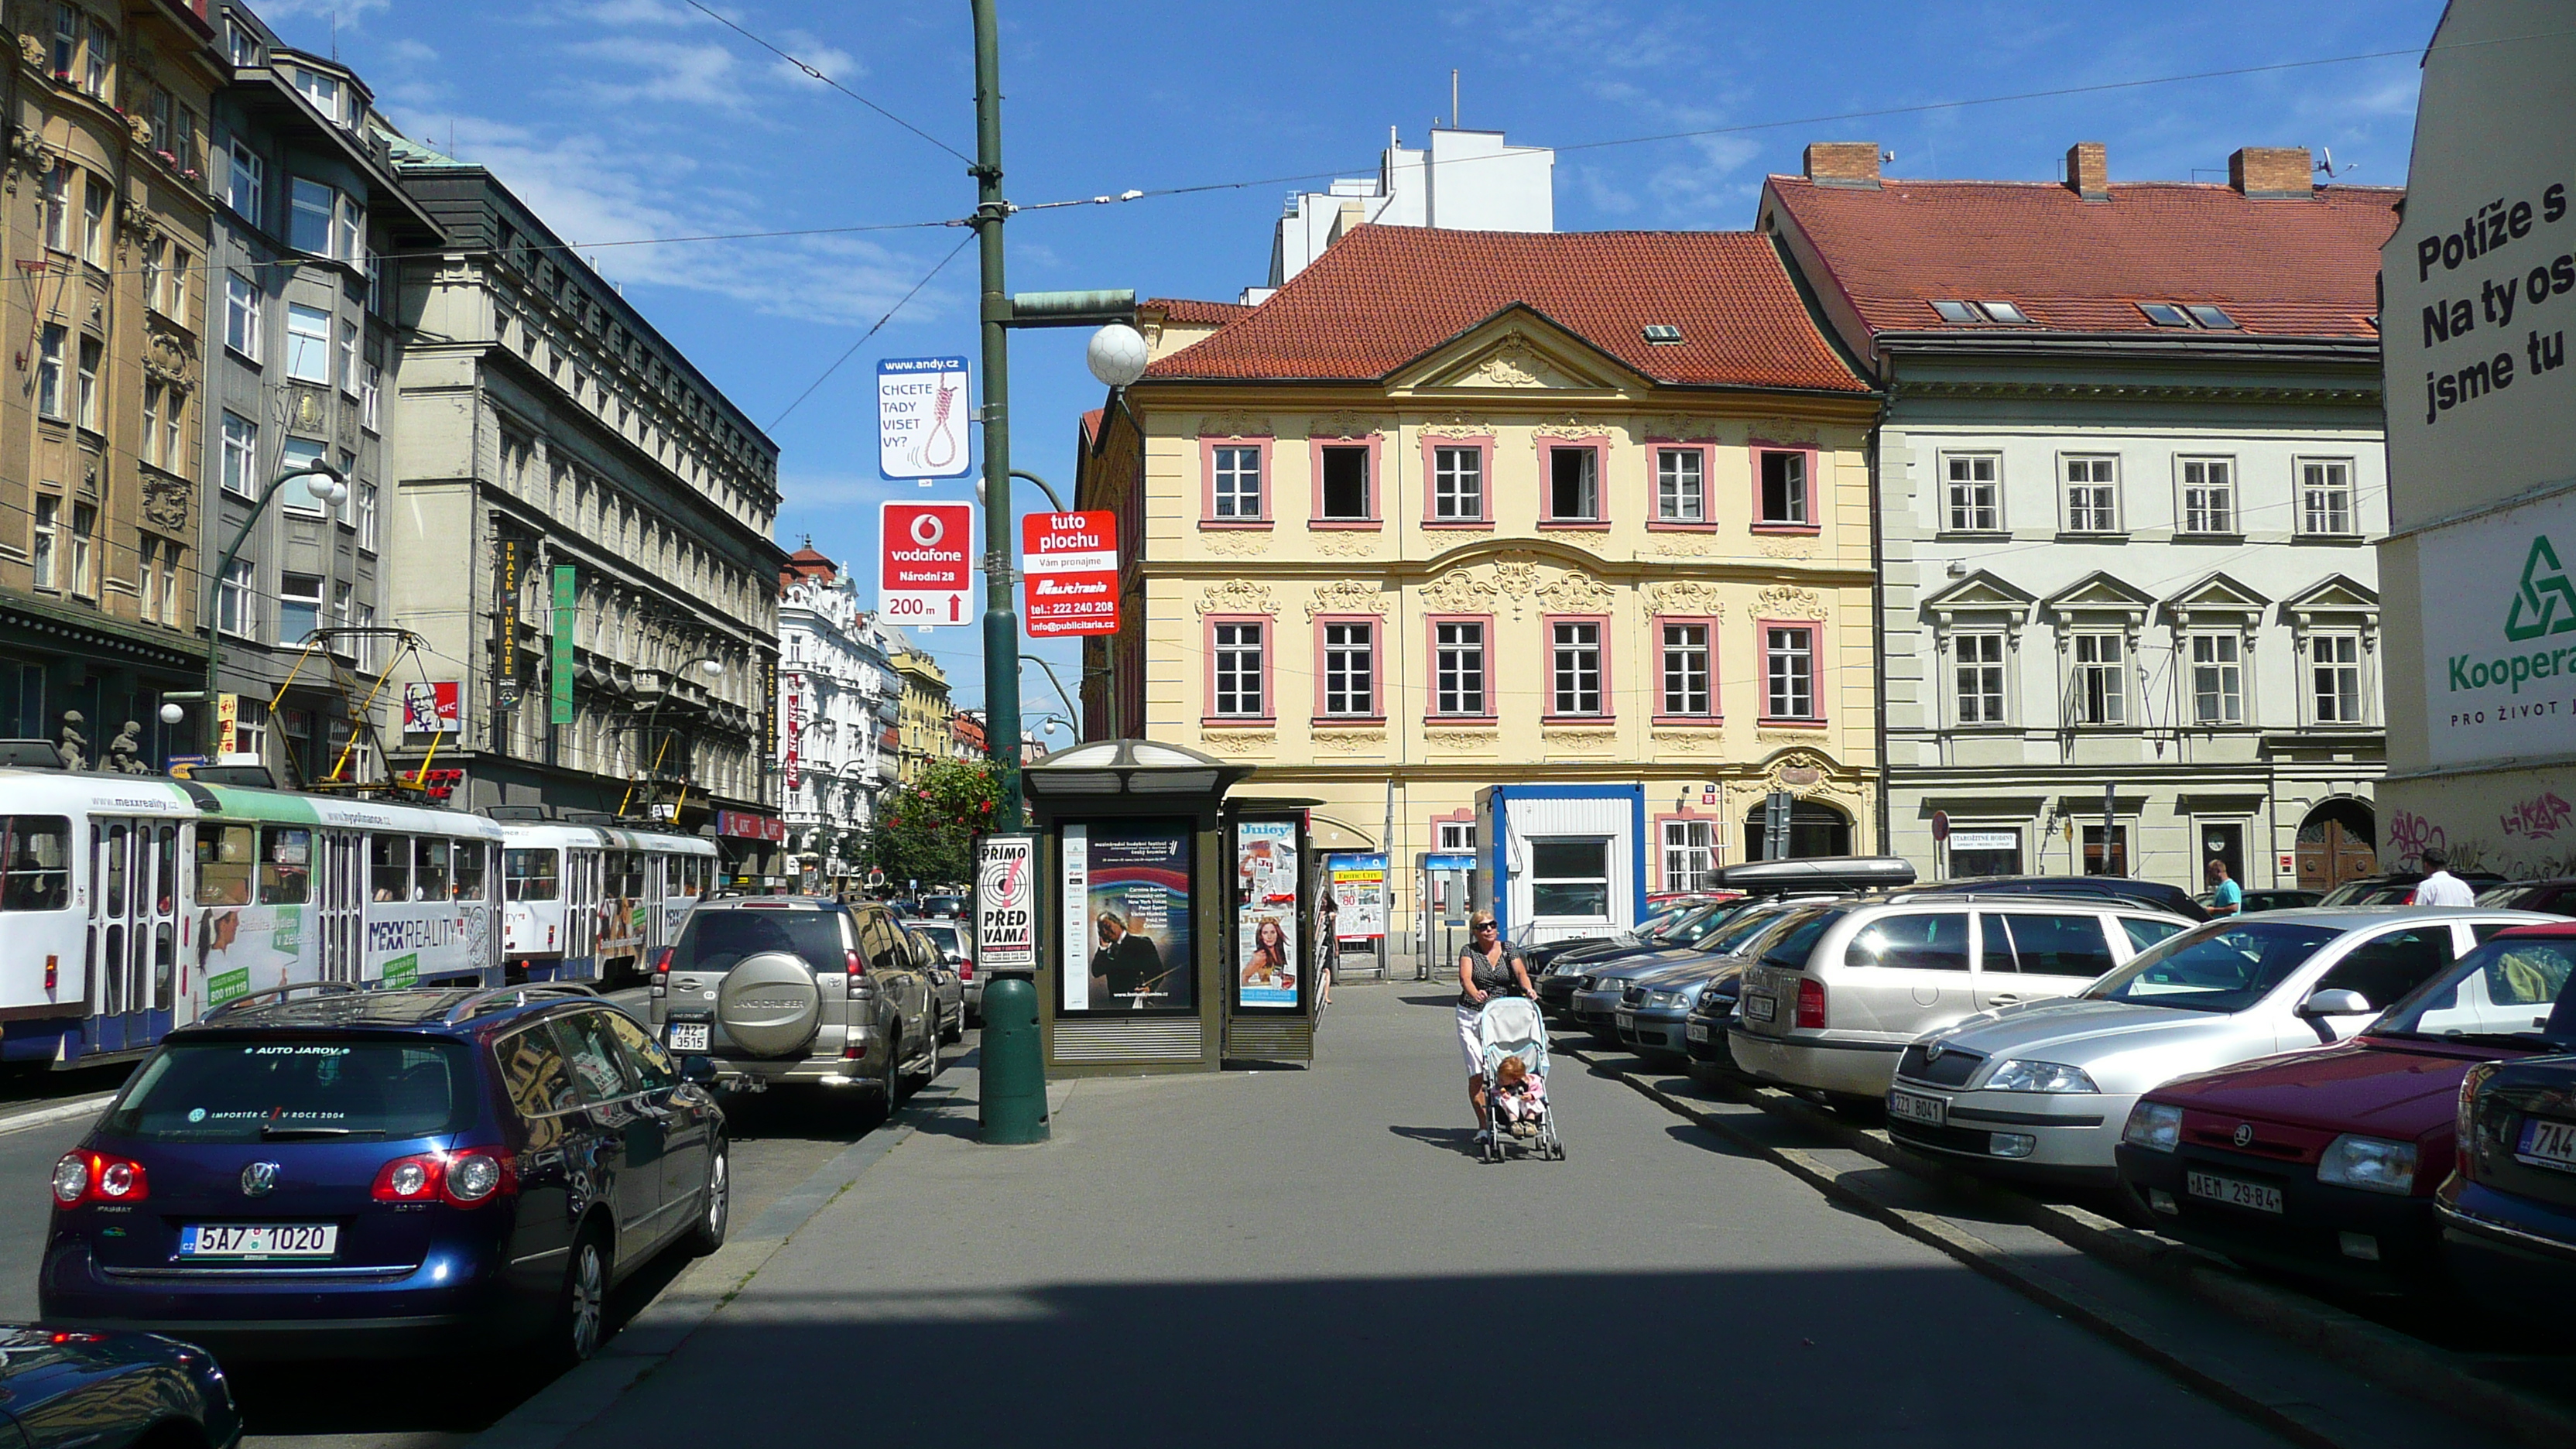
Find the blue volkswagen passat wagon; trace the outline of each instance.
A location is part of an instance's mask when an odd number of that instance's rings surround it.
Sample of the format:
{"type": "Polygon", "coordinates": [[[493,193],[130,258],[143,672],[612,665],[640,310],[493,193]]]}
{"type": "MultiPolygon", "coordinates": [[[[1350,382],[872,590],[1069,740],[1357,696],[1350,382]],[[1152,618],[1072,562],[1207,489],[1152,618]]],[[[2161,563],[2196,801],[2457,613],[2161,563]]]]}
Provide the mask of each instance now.
{"type": "Polygon", "coordinates": [[[167,1037],[52,1178],[53,1213],[38,1284],[43,1318],[54,1327],[144,1329],[200,1344],[229,1360],[361,1357],[449,1350],[540,1352],[561,1361],[585,1358],[599,1345],[608,1290],[670,1244],[711,1253],[725,1238],[729,1192],[726,1138],[704,1058],[678,1064],[629,1016],[577,986],[366,992],[324,985],[243,1000],[167,1037]]]}

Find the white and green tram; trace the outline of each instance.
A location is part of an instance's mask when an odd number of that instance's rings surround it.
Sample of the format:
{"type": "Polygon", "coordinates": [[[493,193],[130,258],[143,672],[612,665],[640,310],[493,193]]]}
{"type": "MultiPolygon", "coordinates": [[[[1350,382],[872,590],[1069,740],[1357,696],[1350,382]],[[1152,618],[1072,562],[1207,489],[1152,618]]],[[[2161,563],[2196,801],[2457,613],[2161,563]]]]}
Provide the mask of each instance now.
{"type": "Polygon", "coordinates": [[[0,768],[0,1060],[72,1065],[141,1054],[173,1028],[245,994],[314,980],[388,986],[502,983],[499,864],[503,827],[483,817],[445,809],[103,772],[0,768]]]}
{"type": "Polygon", "coordinates": [[[714,887],[718,858],[714,842],[701,837],[587,824],[505,822],[503,857],[503,956],[512,979],[617,981],[641,977],[656,952],[674,942],[687,910],[714,887]]]}

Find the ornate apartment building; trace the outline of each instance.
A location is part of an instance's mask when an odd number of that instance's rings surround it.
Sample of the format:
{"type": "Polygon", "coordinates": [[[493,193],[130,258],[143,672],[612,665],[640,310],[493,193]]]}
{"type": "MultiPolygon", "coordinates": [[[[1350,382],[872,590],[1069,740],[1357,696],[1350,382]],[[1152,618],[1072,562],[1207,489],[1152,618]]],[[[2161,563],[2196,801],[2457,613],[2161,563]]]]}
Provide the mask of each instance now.
{"type": "Polygon", "coordinates": [[[1416,858],[1469,844],[1478,790],[1497,783],[1642,784],[1647,889],[1690,887],[1715,866],[1758,856],[1765,796],[1796,795],[1793,854],[1864,850],[1877,834],[1868,467],[1872,395],[1815,326],[1769,240],[1749,233],[1516,234],[1363,226],[1349,232],[1257,308],[1171,301],[1140,309],[1156,358],[1120,408],[1086,418],[1078,506],[1118,510],[1125,541],[1122,634],[1086,643],[1085,727],[1181,744],[1258,767],[1235,798],[1308,798],[1318,846],[1390,851],[1397,885],[1393,934],[1411,932],[1416,858]]]}
{"type": "Polygon", "coordinates": [[[910,785],[936,762],[958,757],[950,722],[953,713],[949,683],[942,668],[931,654],[915,649],[900,629],[888,629],[889,656],[898,684],[898,781],[910,785]]]}
{"type": "Polygon", "coordinates": [[[0,239],[14,385],[0,391],[0,733],[67,743],[86,761],[149,769],[197,744],[192,723],[174,734],[158,725],[159,694],[200,687],[205,655],[198,637],[205,483],[198,427],[207,387],[208,267],[213,213],[206,149],[210,100],[226,77],[214,30],[197,6],[170,0],[73,0],[8,5],[9,47],[0,93],[8,128],[0,239]]]}
{"type": "Polygon", "coordinates": [[[2375,788],[2386,767],[2376,543],[2389,529],[2375,282],[2399,192],[2314,183],[2304,149],[2238,151],[2227,183],[2111,182],[2101,145],[2074,146],[2062,184],[1883,178],[1875,144],[1811,145],[1804,174],[1769,178],[1758,215],[1886,399],[1870,468],[1879,500],[1889,842],[1929,877],[2108,871],[2198,887],[2206,859],[2226,859],[2244,885],[2324,887],[2374,869],[2375,788]]]}
{"type": "Polygon", "coordinates": [[[461,768],[471,805],[538,804],[626,813],[675,812],[681,829],[715,825],[734,874],[773,875],[778,835],[778,581],[789,556],[770,539],[778,501],[775,444],[487,170],[390,137],[400,179],[449,237],[447,251],[400,268],[400,314],[414,334],[399,361],[394,391],[404,420],[390,466],[400,497],[386,534],[405,562],[394,580],[392,614],[430,639],[429,654],[460,707],[452,725],[406,729],[398,758],[461,768]]]}
{"type": "Polygon", "coordinates": [[[888,632],[874,613],[861,609],[849,572],[807,545],[791,556],[782,579],[780,618],[780,807],[790,852],[804,865],[832,874],[829,862],[847,856],[849,845],[874,822],[879,797],[898,782],[900,689],[888,650],[888,632]]]}

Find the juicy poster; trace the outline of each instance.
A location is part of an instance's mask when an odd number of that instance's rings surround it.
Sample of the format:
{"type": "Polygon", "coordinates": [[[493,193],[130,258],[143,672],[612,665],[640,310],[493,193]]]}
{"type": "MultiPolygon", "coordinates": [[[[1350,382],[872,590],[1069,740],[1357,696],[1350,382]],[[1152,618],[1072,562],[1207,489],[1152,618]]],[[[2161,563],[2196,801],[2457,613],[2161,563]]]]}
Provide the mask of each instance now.
{"type": "Polygon", "coordinates": [[[1090,941],[1088,1006],[1094,1010],[1163,1010],[1195,1008],[1190,932],[1189,836],[1184,832],[1127,830],[1092,825],[1085,846],[1090,941]]]}
{"type": "Polygon", "coordinates": [[[1297,947],[1298,864],[1294,821],[1244,821],[1236,827],[1238,1002],[1242,1007],[1297,1007],[1300,954],[1297,947]]]}

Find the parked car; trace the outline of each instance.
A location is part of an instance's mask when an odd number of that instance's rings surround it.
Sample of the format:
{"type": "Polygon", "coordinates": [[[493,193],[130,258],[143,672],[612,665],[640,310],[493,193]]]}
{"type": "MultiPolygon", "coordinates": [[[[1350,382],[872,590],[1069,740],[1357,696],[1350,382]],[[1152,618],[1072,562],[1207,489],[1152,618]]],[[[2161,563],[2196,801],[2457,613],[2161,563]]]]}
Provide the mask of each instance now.
{"type": "Polygon", "coordinates": [[[1886,1095],[1901,1054],[1912,1040],[1979,1012],[2073,994],[2141,950],[2191,927],[2183,918],[2098,898],[2082,901],[2036,896],[1966,897],[1909,891],[1894,898],[1807,906],[1795,926],[1779,927],[1745,975],[1737,1018],[1728,1025],[1730,1050],[1736,1065],[1753,1077],[1815,1095],[1846,1109],[1874,1111],[1886,1095]]]}
{"type": "Polygon", "coordinates": [[[962,1040],[966,1025],[967,1010],[963,976],[923,922],[904,922],[917,965],[930,986],[936,1041],[946,1043],[962,1040]]]}
{"type": "Polygon", "coordinates": [[[703,902],[690,913],[675,944],[657,958],[648,997],[650,1027],[677,1054],[706,1054],[726,1078],[827,1088],[857,1088],[864,1113],[879,1119],[897,1104],[907,1076],[926,1075],[934,1062],[938,1017],[932,1006],[932,983],[920,968],[898,917],[880,905],[849,906],[823,898],[768,896],[703,902]]]}
{"type": "Polygon", "coordinates": [[[1686,1023],[1706,986],[1737,961],[1731,956],[1702,954],[1631,980],[1613,1011],[1614,1040],[1648,1057],[1688,1058],[1686,1023]]]}
{"type": "MultiPolygon", "coordinates": [[[[2255,914],[2283,910],[2301,909],[2319,904],[2322,900],[2324,892],[2290,888],[2244,889],[2237,914],[2255,914]]],[[[2204,892],[2193,898],[2206,912],[2215,912],[2214,892],[2204,892]]]]}
{"type": "Polygon", "coordinates": [[[0,1324],[0,1432],[9,1435],[1,1443],[47,1449],[57,1446],[202,1445],[228,1449],[239,1442],[241,1423],[226,1377],[210,1353],[196,1346],[146,1334],[79,1332],[40,1326],[0,1324]]]}
{"type": "MultiPolygon", "coordinates": [[[[2347,882],[2328,892],[2319,904],[2327,906],[2358,905],[2407,905],[2412,903],[2414,887],[2425,878],[2424,873],[2411,871],[2378,875],[2347,882]]],[[[2506,882],[2503,877],[2491,872],[2460,870],[2452,873],[2478,894],[2506,882]]]]}
{"type": "Polygon", "coordinates": [[[1705,1068],[1722,1076],[1741,1079],[1745,1075],[1736,1067],[1727,1042],[1727,1027],[1734,1019],[1739,1008],[1744,972],[1755,962],[1753,957],[1739,955],[1726,958],[1719,971],[1704,984],[1683,1025],[1684,1045],[1695,1070],[1705,1068]]]}
{"type": "Polygon", "coordinates": [[[43,1320],[61,1328],[154,1331],[189,1340],[229,1358],[398,1356],[457,1349],[581,1360],[599,1344],[608,1292],[669,1246],[712,1253],[725,1239],[731,1194],[724,1124],[703,1057],[677,1062],[627,1014],[574,985],[455,990],[333,990],[327,985],[248,999],[174,1032],[140,1065],[96,1127],[53,1170],[53,1220],[37,1283],[43,1320]]]}
{"type": "Polygon", "coordinates": [[[2484,887],[2476,897],[2479,905],[2540,912],[2553,915],[2576,917],[2576,878],[2510,882],[2484,887]]]}
{"type": "MultiPolygon", "coordinates": [[[[2170,1082],[2144,1095],[2128,1117],[2118,1158],[2123,1182],[2172,1236],[2239,1258],[2299,1272],[2386,1287],[2419,1286],[2435,1275],[2438,1233],[2433,1191],[2452,1171],[2461,1085],[2474,1066],[2576,1047],[2576,924],[2487,931],[2488,941],[2364,1028],[2359,1036],[2331,1047],[2268,1057],[2170,1082]]],[[[2334,989],[2331,970],[2307,999],[2319,1010],[2334,989]]]]}
{"type": "Polygon", "coordinates": [[[1534,940],[1535,927],[1524,932],[1523,942],[1515,946],[1534,981],[1556,961],[1569,955],[1603,947],[1615,948],[1659,939],[1682,922],[1743,899],[1740,895],[1693,893],[1661,898],[1649,897],[1650,912],[1630,929],[1597,935],[1534,940]]]}
{"type": "MultiPolygon", "coordinates": [[[[1572,997],[1598,987],[1587,983],[1611,970],[1647,957],[1658,957],[1657,965],[1680,957],[1662,955],[1668,952],[1690,953],[1703,949],[1750,905],[1738,902],[1710,906],[1665,924],[1653,937],[1605,944],[1557,955],[1543,975],[1533,973],[1533,986],[1543,1013],[1592,1025],[1578,1015],[1572,997]]],[[[1607,1031],[1609,1005],[1598,1004],[1599,1025],[1607,1031]]]]}
{"type": "MultiPolygon", "coordinates": [[[[2576,1056],[2560,1055],[2473,1067],[2463,1085],[2459,1106],[2461,1138],[2454,1171],[2436,1192],[2435,1204],[2442,1230],[2442,1257],[2451,1278],[2474,1303],[2564,1340],[2569,1335],[2568,1304],[2576,1299],[2576,1056]]],[[[2542,1034],[2558,1044],[2576,1041],[2564,991],[2542,1034]]]]}
{"type": "Polygon", "coordinates": [[[972,926],[965,920],[917,920],[907,922],[908,927],[928,937],[947,963],[954,968],[962,984],[964,1007],[969,1023],[979,1020],[985,982],[977,973],[972,926]]]}
{"type": "Polygon", "coordinates": [[[2213,921],[2141,952],[2124,966],[2070,998],[2020,1006],[1929,1034],[1903,1051],[1887,1098],[1889,1134],[1907,1146],[2003,1174],[2087,1178],[2107,1184],[2117,1171],[2116,1143],[2138,1096],[2178,1077],[2350,1037],[2377,1014],[2472,950],[2480,938],[2534,917],[2470,909],[2314,908],[2213,921]]]}
{"type": "Polygon", "coordinates": [[[2077,899],[2100,900],[2157,910],[2195,922],[2209,919],[2208,911],[2181,887],[2123,876],[2076,876],[1979,877],[1954,880],[1914,888],[1917,894],[1947,894],[1970,893],[1982,896],[2043,895],[2077,899]]]}
{"type": "Polygon", "coordinates": [[[1787,907],[1777,902],[1758,902],[1731,909],[1726,918],[1704,934],[1694,931],[1694,945],[1673,945],[1612,960],[1607,965],[1587,966],[1570,999],[1565,1015],[1605,1046],[1620,1042],[1616,1018],[1630,984],[1669,968],[1703,963],[1739,950],[1781,916],[1787,907]]]}
{"type": "Polygon", "coordinates": [[[950,894],[923,895],[919,903],[918,915],[925,918],[956,920],[964,918],[969,908],[965,896],[950,894]]]}

